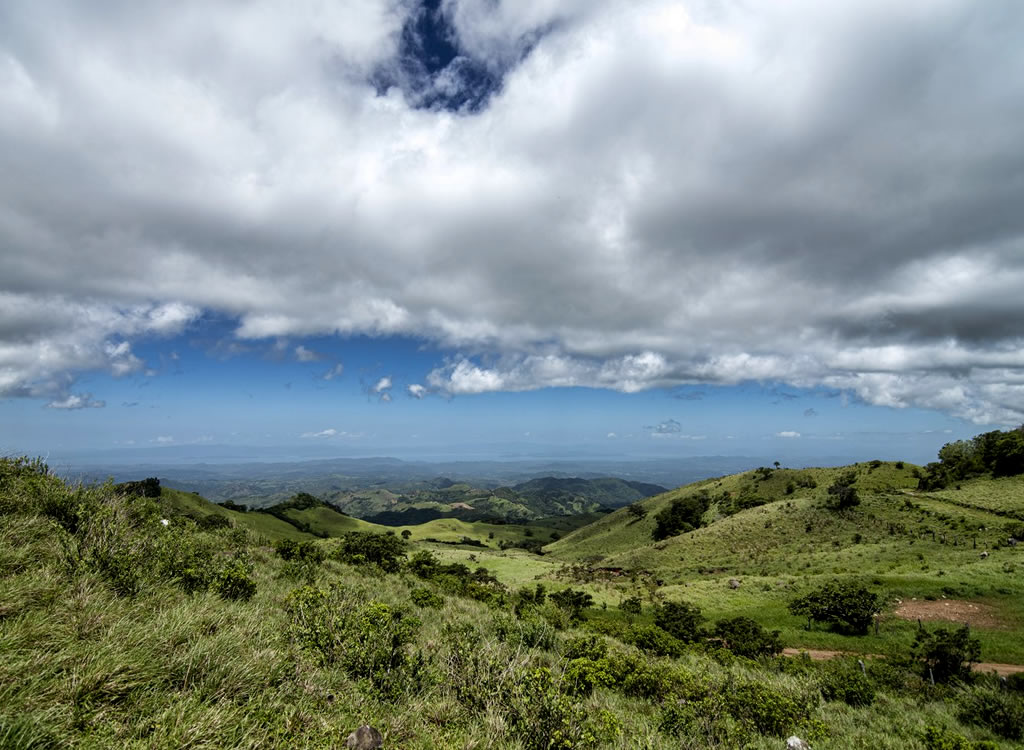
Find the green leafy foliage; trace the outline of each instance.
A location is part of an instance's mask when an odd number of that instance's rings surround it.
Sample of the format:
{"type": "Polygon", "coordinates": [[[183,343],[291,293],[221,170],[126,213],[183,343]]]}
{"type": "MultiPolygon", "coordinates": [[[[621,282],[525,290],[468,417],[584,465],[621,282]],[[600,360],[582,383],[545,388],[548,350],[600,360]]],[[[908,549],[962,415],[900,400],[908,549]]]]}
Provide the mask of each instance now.
{"type": "Polygon", "coordinates": [[[1011,740],[1019,740],[1024,738],[1024,698],[1015,693],[986,687],[971,690],[960,696],[960,708],[958,712],[958,719],[966,724],[974,724],[987,728],[999,736],[1011,740]]]}
{"type": "Polygon", "coordinates": [[[687,643],[696,641],[703,637],[702,625],[705,619],[699,607],[683,601],[668,601],[655,607],[654,614],[654,624],[659,628],[680,641],[687,643]]]}
{"type": "Polygon", "coordinates": [[[930,632],[922,630],[917,633],[912,651],[912,659],[919,665],[922,675],[926,677],[933,676],[936,682],[949,682],[955,680],[969,680],[971,676],[971,664],[980,661],[981,651],[980,641],[970,635],[970,629],[966,626],[955,629],[939,628],[930,632]]]}
{"type": "Polygon", "coordinates": [[[781,653],[783,648],[780,638],[780,631],[773,631],[769,632],[752,619],[743,616],[719,621],[715,625],[713,633],[715,637],[721,641],[726,648],[738,655],[750,658],[755,658],[763,656],[773,656],[781,653]]]}
{"type": "Polygon", "coordinates": [[[290,622],[289,633],[293,641],[323,664],[340,666],[353,678],[361,680],[368,691],[382,700],[396,700],[404,694],[422,689],[428,682],[427,660],[422,652],[412,649],[422,621],[399,609],[391,607],[379,601],[361,601],[341,586],[335,586],[327,589],[308,586],[294,590],[289,596],[285,604],[290,622]]]}
{"type": "Polygon", "coordinates": [[[671,504],[655,515],[655,527],[651,534],[655,542],[690,531],[702,525],[702,517],[709,507],[710,500],[706,492],[673,500],[671,504]]]}
{"type": "Polygon", "coordinates": [[[870,706],[874,701],[876,692],[872,680],[865,675],[857,661],[850,659],[835,659],[822,666],[819,688],[825,700],[842,702],[853,707],[870,706]]]}
{"type": "Polygon", "coordinates": [[[549,594],[548,599],[558,607],[567,613],[572,620],[578,620],[582,618],[582,612],[593,605],[593,596],[585,592],[576,590],[570,588],[549,594]]]}
{"type": "Polygon", "coordinates": [[[882,607],[880,597],[863,586],[851,581],[831,581],[804,596],[790,602],[788,608],[791,614],[805,616],[811,620],[858,634],[866,634],[875,615],[881,611],[882,607]]]}
{"type": "Polygon", "coordinates": [[[343,534],[332,552],[332,557],[342,562],[353,565],[376,565],[385,572],[394,573],[399,571],[406,558],[405,551],[407,545],[402,539],[391,533],[354,532],[343,534]]]}
{"type": "Polygon", "coordinates": [[[440,609],[444,603],[443,597],[426,588],[415,588],[410,591],[410,599],[414,605],[424,608],[440,609]]]}
{"type": "Polygon", "coordinates": [[[860,498],[854,485],[857,478],[855,472],[850,471],[840,475],[832,485],[828,487],[828,494],[835,498],[835,508],[842,510],[848,509],[860,505],[860,498]]]}

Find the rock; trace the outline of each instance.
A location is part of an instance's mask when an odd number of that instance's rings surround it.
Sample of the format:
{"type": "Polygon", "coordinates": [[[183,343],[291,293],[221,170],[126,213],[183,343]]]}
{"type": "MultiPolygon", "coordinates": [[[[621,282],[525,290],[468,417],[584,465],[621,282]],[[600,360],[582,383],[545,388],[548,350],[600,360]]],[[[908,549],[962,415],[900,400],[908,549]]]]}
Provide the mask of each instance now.
{"type": "Polygon", "coordinates": [[[734,590],[739,588],[741,584],[739,580],[734,578],[730,578],[728,582],[729,587],[734,590]]]}
{"type": "Polygon", "coordinates": [[[383,737],[378,730],[368,725],[363,725],[358,728],[348,736],[345,747],[354,750],[375,750],[383,745],[383,737]]]}
{"type": "Polygon", "coordinates": [[[786,746],[787,750],[810,750],[809,744],[805,741],[796,736],[792,736],[787,739],[787,744],[786,746]]]}

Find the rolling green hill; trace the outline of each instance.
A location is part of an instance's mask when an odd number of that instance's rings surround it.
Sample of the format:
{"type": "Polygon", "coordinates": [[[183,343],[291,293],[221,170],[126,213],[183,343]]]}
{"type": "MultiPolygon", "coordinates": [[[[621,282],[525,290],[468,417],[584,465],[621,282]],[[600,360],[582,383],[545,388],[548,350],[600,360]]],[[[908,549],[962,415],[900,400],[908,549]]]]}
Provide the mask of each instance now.
{"type": "Polygon", "coordinates": [[[976,628],[991,658],[1024,662],[1024,644],[1015,634],[1024,628],[1024,587],[1018,573],[1024,566],[1024,544],[1010,547],[1008,526],[1024,508],[1024,476],[997,479],[979,478],[963,483],[962,488],[926,493],[916,490],[918,466],[875,462],[831,469],[764,470],[703,481],[642,501],[646,514],[642,519],[623,508],[546,546],[549,556],[572,564],[577,581],[610,603],[637,592],[650,599],[684,599],[698,605],[712,618],[754,612],[762,625],[782,629],[786,644],[880,653],[909,647],[916,624],[893,617],[899,601],[968,600],[982,604],[998,623],[976,628]],[[862,581],[882,591],[887,600],[884,635],[853,639],[824,631],[807,632],[785,607],[792,598],[832,578],[862,581]],[[711,498],[702,527],[658,541],[652,538],[657,515],[675,500],[701,495],[711,498]],[[854,472],[860,504],[847,510],[837,510],[827,488],[847,472],[854,472]],[[756,498],[758,505],[727,515],[722,508],[739,497],[756,498]],[[730,589],[729,580],[735,579],[739,588],[730,589]]]}

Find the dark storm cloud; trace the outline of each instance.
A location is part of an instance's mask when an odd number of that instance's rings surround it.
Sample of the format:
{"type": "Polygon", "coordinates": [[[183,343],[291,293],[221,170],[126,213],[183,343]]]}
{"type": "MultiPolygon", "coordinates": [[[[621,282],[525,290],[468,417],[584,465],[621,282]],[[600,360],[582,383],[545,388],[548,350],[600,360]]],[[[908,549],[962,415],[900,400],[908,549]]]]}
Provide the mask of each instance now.
{"type": "Polygon", "coordinates": [[[1024,117],[1024,5],[1006,0],[858,0],[729,4],[645,0],[629,4],[587,0],[444,0],[350,0],[344,3],[207,2],[90,4],[44,0],[0,6],[0,392],[71,404],[72,372],[102,368],[121,375],[143,367],[130,346],[135,339],[178,332],[205,314],[237,321],[232,347],[311,334],[419,335],[457,353],[425,378],[422,393],[449,394],[573,385],[623,390],[758,380],[845,393],[871,404],[933,408],[984,423],[1024,420],[1024,160],[1018,128],[1024,117]],[[380,71],[399,71],[393,84],[381,85],[380,71]]]}

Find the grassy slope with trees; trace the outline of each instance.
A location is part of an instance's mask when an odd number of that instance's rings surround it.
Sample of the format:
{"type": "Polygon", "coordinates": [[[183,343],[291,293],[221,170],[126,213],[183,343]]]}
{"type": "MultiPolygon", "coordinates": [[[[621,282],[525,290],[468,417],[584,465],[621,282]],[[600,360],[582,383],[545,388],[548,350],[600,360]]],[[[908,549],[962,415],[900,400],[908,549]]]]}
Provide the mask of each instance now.
{"type": "MultiPolygon", "coordinates": [[[[394,534],[347,532],[339,539],[296,538],[276,516],[216,509],[186,493],[141,499],[107,486],[87,488],[66,485],[39,464],[2,459],[0,471],[0,747],[337,747],[358,724],[371,723],[386,733],[385,747],[638,748],[682,747],[777,748],[791,732],[807,738],[815,748],[1022,748],[1024,679],[1000,683],[962,671],[971,660],[1013,659],[1021,631],[1020,548],[1006,545],[1006,516],[914,490],[914,467],[879,463],[853,466],[858,504],[839,510],[833,488],[848,470],[767,470],[703,482],[643,502],[647,513],[616,511],[552,544],[548,555],[423,543],[394,534]],[[989,603],[1000,617],[998,628],[961,631],[928,625],[914,643],[915,626],[884,617],[879,636],[829,630],[826,613],[812,631],[803,631],[806,609],[788,610],[800,598],[833,607],[836,594],[821,595],[832,581],[870,588],[889,612],[892,598],[956,596],[989,603]],[[817,644],[891,656],[887,661],[866,660],[865,674],[849,659],[820,664],[772,656],[780,646],[817,644]],[[705,506],[701,528],[653,541],[657,515],[685,497],[705,506]]],[[[1024,505],[1004,480],[1004,512],[1024,505]]]]}

